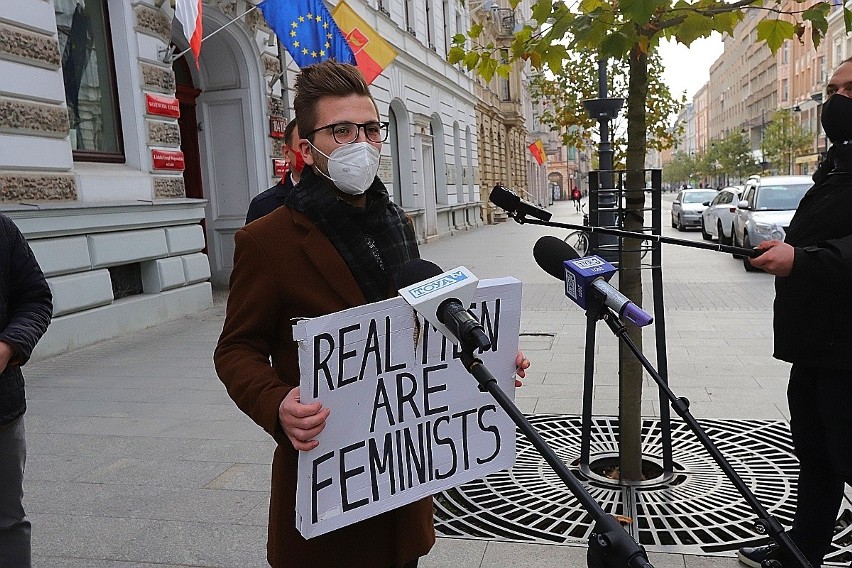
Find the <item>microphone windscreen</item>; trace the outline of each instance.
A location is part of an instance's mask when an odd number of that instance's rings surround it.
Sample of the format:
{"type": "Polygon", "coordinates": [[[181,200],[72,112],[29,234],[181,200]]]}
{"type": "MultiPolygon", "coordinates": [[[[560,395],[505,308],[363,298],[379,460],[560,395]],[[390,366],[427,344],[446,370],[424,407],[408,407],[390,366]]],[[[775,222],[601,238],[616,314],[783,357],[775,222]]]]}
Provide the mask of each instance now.
{"type": "Polygon", "coordinates": [[[563,262],[569,260],[579,257],[577,251],[570,245],[561,239],[553,236],[543,236],[538,240],[534,246],[533,253],[534,258],[539,266],[547,273],[562,281],[565,279],[565,270],[563,262]]]}
{"type": "Polygon", "coordinates": [[[403,264],[394,276],[394,284],[398,290],[412,285],[441,274],[444,272],[439,266],[432,262],[424,259],[411,259],[403,264]]]}
{"type": "Polygon", "coordinates": [[[490,191],[489,201],[501,208],[509,212],[515,212],[520,202],[520,198],[512,192],[500,186],[496,186],[490,191]]]}

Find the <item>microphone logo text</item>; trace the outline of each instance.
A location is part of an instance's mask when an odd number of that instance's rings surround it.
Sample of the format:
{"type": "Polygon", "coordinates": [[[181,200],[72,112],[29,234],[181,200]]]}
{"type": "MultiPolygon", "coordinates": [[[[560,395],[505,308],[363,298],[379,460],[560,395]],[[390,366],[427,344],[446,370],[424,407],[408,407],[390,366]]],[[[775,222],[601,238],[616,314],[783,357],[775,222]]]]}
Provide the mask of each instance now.
{"type": "Polygon", "coordinates": [[[603,266],[603,261],[599,258],[593,256],[591,257],[585,257],[570,261],[578,268],[581,269],[589,269],[598,267],[603,266]]]}
{"type": "Polygon", "coordinates": [[[447,273],[436,279],[425,283],[409,290],[409,294],[415,299],[425,296],[462,281],[469,278],[463,271],[456,271],[447,273]]]}

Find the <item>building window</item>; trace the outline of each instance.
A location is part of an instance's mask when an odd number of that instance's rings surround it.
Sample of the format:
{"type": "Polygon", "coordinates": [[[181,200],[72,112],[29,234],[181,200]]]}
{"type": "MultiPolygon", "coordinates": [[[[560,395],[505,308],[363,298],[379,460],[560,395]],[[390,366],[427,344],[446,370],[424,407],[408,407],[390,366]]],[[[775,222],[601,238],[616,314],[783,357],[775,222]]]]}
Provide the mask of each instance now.
{"type": "MultiPolygon", "coordinates": [[[[499,92],[500,101],[511,101],[510,77],[505,78],[498,76],[499,92]]],[[[501,64],[505,64],[508,62],[509,56],[508,50],[502,49],[500,52],[500,60],[501,64]]]]}
{"type": "Polygon", "coordinates": [[[789,87],[788,80],[783,78],[782,83],[782,101],[788,101],[789,99],[789,87]]]}
{"type": "Polygon", "coordinates": [[[54,0],[65,93],[70,125],[70,139],[75,160],[117,162],[124,162],[117,93],[106,2],[78,0],[54,0]]]}
{"type": "Polygon", "coordinates": [[[411,34],[416,36],[414,25],[413,16],[413,9],[411,5],[412,0],[404,0],[404,19],[407,32],[411,34]]]}
{"type": "Polygon", "coordinates": [[[448,6],[448,0],[443,0],[442,7],[442,11],[443,19],[442,17],[444,32],[444,55],[448,54],[452,43],[452,38],[453,32],[450,26],[450,20],[449,16],[450,12],[448,6]]]}
{"type": "Polygon", "coordinates": [[[433,39],[433,20],[432,22],[433,15],[431,12],[431,4],[430,0],[426,0],[425,7],[426,26],[427,44],[428,47],[436,51],[435,45],[433,39]]]}

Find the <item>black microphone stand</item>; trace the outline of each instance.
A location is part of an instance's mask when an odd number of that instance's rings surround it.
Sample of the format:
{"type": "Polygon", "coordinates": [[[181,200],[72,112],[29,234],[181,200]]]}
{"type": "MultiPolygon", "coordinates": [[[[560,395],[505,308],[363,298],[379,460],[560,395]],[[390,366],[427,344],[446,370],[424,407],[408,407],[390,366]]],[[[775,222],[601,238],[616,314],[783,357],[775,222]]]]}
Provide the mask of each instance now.
{"type": "Polygon", "coordinates": [[[499,386],[496,380],[480,359],[473,354],[477,347],[462,337],[458,339],[462,349],[461,360],[468,372],[478,381],[480,390],[489,392],[527,438],[539,452],[585,509],[595,519],[595,528],[590,537],[587,558],[587,568],[653,568],[644,550],[623,528],[613,517],[604,511],[530,423],[513,402],[499,386]]]}
{"type": "MultiPolygon", "coordinates": [[[[809,562],[784,530],[780,523],[767,511],[725,458],[690,412],[688,399],[676,396],[665,381],[628,335],[625,325],[611,309],[599,302],[595,302],[587,311],[587,317],[591,319],[603,319],[617,338],[621,339],[655,381],[660,389],[669,400],[674,411],[681,417],[752,509],[759,515],[755,523],[758,532],[768,534],[781,548],[786,550],[793,558],[796,566],[803,568],[813,568],[809,562]]],[[[766,568],[786,568],[777,560],[765,560],[761,565],[766,568]]]]}
{"type": "Polygon", "coordinates": [[[517,223],[522,224],[526,223],[543,226],[568,229],[614,236],[655,242],[716,251],[753,258],[759,256],[763,252],[755,249],[698,241],[693,241],[654,234],[628,231],[603,227],[584,225],[579,225],[529,218],[525,214],[509,211],[508,216],[514,219],[517,223]]]}

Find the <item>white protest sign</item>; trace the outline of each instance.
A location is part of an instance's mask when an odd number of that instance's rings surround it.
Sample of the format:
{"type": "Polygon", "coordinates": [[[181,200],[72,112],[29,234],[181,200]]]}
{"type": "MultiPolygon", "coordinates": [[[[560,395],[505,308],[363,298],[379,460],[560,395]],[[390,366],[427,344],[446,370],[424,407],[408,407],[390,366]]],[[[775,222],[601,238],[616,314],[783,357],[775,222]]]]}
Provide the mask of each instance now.
{"type": "MultiPolygon", "coordinates": [[[[511,466],[515,457],[515,425],[489,393],[480,391],[476,379],[461,365],[458,348],[423,320],[403,298],[399,297],[299,322],[294,329],[294,337],[299,343],[300,391],[303,404],[319,400],[332,410],[325,428],[318,436],[319,447],[299,455],[295,524],[305,539],[320,535],[511,466]]],[[[505,392],[514,399],[514,375],[520,323],[521,283],[513,277],[480,281],[470,308],[480,320],[492,344],[492,349],[478,355],[505,392]]]]}

